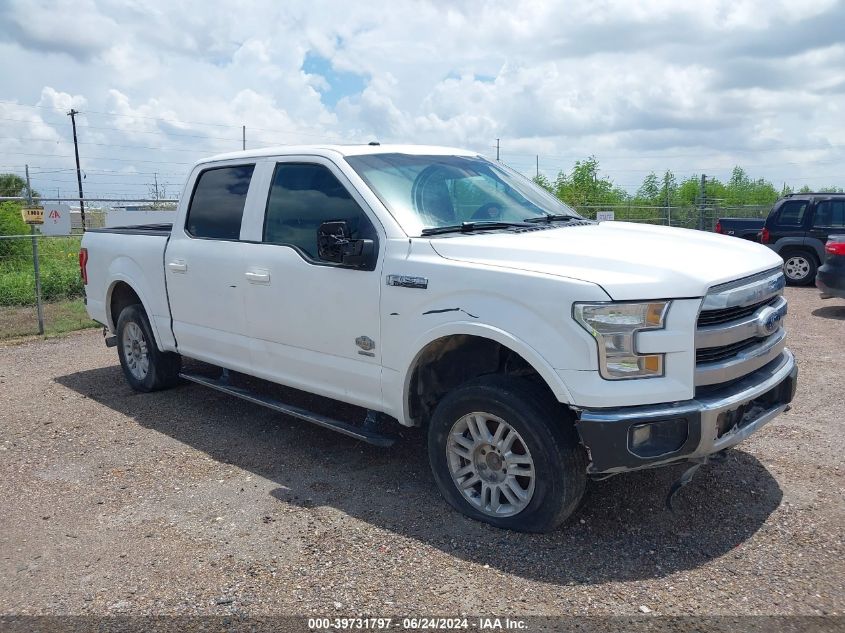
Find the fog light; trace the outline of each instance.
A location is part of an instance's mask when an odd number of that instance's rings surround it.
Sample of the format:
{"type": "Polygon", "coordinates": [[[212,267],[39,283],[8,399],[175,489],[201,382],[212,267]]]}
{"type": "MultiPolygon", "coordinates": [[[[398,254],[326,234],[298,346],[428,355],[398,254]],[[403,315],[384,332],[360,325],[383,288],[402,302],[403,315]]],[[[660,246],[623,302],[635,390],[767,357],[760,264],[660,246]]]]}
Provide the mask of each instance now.
{"type": "Polygon", "coordinates": [[[688,435],[688,423],[686,418],[676,418],[632,426],[629,433],[629,449],[631,453],[644,458],[652,458],[671,453],[681,449],[686,442],[688,435]]]}
{"type": "Polygon", "coordinates": [[[651,438],[652,424],[643,424],[632,428],[631,433],[631,444],[632,448],[637,448],[648,442],[651,438]]]}

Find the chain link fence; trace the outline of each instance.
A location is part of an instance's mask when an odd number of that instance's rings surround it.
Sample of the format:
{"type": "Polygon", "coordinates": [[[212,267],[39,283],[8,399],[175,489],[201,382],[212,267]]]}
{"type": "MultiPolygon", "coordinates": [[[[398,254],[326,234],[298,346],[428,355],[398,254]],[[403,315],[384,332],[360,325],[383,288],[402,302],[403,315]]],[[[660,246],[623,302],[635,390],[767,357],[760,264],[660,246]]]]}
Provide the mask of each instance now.
{"type": "Polygon", "coordinates": [[[81,235],[63,237],[37,236],[0,236],[0,339],[18,337],[43,333],[48,334],[68,331],[96,325],[87,317],[83,300],[83,288],[78,263],[81,235]],[[39,319],[36,285],[36,270],[33,241],[37,247],[38,259],[38,274],[42,319],[39,319]]]}
{"type": "Polygon", "coordinates": [[[582,215],[591,219],[596,219],[600,213],[612,212],[615,221],[637,222],[709,231],[713,231],[717,220],[724,217],[741,218],[754,218],[765,219],[772,205],[730,206],[723,206],[716,203],[709,202],[702,205],[680,206],[647,206],[628,204],[613,204],[609,205],[593,204],[575,205],[575,209],[582,215]]]}
{"type": "Polygon", "coordinates": [[[79,253],[84,230],[117,224],[138,224],[171,221],[175,200],[154,199],[122,200],[89,198],[86,202],[108,202],[115,206],[108,208],[86,208],[83,228],[82,213],[66,205],[63,211],[70,217],[61,235],[42,235],[39,229],[29,227],[23,222],[21,211],[24,206],[43,206],[48,212],[42,212],[44,222],[50,221],[50,203],[78,203],[78,199],[62,199],[42,198],[31,201],[23,196],[0,197],[0,340],[35,335],[47,335],[97,326],[87,315],[84,300],[84,290],[79,267],[79,253]],[[125,205],[132,202],[134,210],[128,211],[125,205]]]}

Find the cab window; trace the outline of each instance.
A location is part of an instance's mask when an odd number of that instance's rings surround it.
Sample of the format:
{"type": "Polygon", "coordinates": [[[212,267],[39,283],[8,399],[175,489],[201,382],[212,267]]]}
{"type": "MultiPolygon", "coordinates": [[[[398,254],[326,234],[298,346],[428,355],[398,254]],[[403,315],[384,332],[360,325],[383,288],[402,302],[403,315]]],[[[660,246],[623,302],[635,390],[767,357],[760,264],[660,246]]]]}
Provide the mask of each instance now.
{"type": "Polygon", "coordinates": [[[200,238],[230,240],[238,240],[248,189],[254,169],[253,164],[206,169],[199,175],[191,199],[186,219],[185,230],[191,236],[200,238]]]}
{"type": "Polygon", "coordinates": [[[347,190],[327,167],[317,164],[279,163],[275,170],[267,204],[263,233],[263,243],[292,246],[309,259],[318,260],[318,229],[323,222],[346,221],[351,239],[367,239],[376,240],[376,232],[369,219],[347,190]]]}

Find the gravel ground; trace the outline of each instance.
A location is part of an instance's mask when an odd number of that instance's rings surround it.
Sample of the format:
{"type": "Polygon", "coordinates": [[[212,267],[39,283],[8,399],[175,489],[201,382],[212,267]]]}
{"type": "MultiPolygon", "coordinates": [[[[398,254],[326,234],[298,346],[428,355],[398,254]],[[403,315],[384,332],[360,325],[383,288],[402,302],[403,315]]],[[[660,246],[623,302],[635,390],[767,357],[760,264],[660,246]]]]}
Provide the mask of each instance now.
{"type": "Polygon", "coordinates": [[[821,301],[815,289],[790,289],[789,340],[800,364],[799,393],[792,409],[729,453],[726,463],[706,465],[678,497],[675,514],[664,509],[665,494],[682,467],[626,475],[591,484],[582,506],[561,530],[542,536],[504,532],[466,519],[441,502],[429,472],[420,431],[411,430],[391,449],[378,449],[191,384],[149,396],[136,394],[124,382],[114,349],[106,349],[98,331],[0,348],[0,554],[0,614],[204,614],[433,615],[640,614],[644,607],[658,614],[843,614],[845,610],[843,527],[845,523],[843,409],[845,301],[821,301]]]}

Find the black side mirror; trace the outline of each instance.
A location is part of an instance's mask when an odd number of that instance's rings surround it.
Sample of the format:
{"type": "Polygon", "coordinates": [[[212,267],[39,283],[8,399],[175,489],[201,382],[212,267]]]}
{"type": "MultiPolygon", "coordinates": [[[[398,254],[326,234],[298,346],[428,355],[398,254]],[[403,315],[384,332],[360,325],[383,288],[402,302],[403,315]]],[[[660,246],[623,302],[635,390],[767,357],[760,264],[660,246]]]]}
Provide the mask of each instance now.
{"type": "Polygon", "coordinates": [[[374,251],[374,240],[362,239],[354,240],[349,238],[350,232],[346,221],[329,221],[321,224],[318,230],[318,255],[321,260],[344,264],[355,267],[367,267],[371,262],[374,251]]]}

